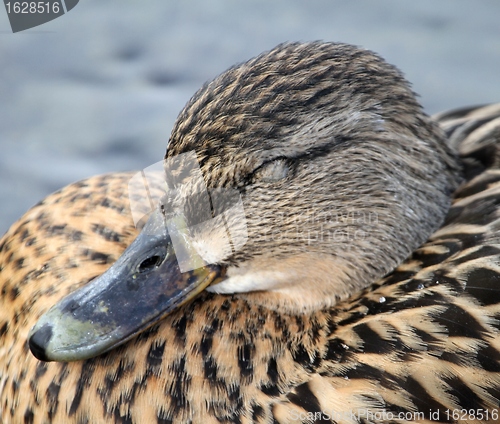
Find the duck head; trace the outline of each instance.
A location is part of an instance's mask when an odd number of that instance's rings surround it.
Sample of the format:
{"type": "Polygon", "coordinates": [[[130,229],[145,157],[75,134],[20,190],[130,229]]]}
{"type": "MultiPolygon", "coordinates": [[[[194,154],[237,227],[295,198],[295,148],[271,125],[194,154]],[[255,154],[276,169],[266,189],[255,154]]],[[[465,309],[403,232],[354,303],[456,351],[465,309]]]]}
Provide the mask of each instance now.
{"type": "Polygon", "coordinates": [[[92,357],[118,346],[204,291],[247,296],[263,306],[300,314],[326,308],[373,283],[400,263],[441,224],[460,179],[459,164],[439,128],[425,115],[401,73],[374,53],[346,44],[313,42],[284,44],[232,68],[201,88],[180,113],[170,138],[165,159],[166,191],[139,236],[108,271],[51,308],[32,329],[28,337],[32,353],[41,360],[73,361],[92,357]]]}

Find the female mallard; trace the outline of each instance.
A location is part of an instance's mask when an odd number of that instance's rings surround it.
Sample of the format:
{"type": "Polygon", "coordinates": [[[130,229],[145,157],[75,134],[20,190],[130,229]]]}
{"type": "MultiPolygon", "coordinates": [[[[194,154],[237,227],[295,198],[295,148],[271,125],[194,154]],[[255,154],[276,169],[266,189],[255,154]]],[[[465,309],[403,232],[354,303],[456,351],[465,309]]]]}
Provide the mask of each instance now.
{"type": "MultiPolygon", "coordinates": [[[[0,243],[0,416],[4,423],[43,423],[152,422],[165,423],[418,422],[498,421],[500,392],[500,293],[495,285],[500,275],[497,206],[500,190],[497,144],[500,126],[499,107],[445,114],[439,118],[461,158],[448,145],[443,131],[424,114],[400,73],[371,52],[341,43],[284,44],[226,72],[197,92],[177,119],[167,150],[167,191],[138,236],[129,210],[129,182],[133,174],[110,174],[75,183],[46,198],[12,226],[0,243]],[[225,196],[219,209],[213,193],[236,191],[239,196],[225,196]],[[245,236],[244,243],[226,242],[234,229],[245,236]],[[232,206],[241,204],[245,214],[221,213],[232,206]],[[188,166],[187,153],[195,151],[198,163],[188,166]],[[201,204],[211,192],[208,217],[201,204]]],[[[148,212],[148,198],[143,196],[132,201],[148,212]]]]}

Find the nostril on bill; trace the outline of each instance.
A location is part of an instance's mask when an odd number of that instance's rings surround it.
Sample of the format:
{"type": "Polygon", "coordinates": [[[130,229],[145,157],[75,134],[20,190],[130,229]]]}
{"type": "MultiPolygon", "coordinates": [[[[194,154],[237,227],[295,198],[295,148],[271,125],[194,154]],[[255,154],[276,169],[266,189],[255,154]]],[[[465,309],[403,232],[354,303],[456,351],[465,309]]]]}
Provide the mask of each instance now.
{"type": "Polygon", "coordinates": [[[139,265],[138,270],[141,273],[150,271],[159,266],[162,262],[164,258],[159,255],[155,255],[146,259],[139,265]]]}
{"type": "Polygon", "coordinates": [[[51,361],[46,355],[46,348],[52,337],[52,327],[48,324],[46,324],[30,336],[28,341],[29,347],[33,355],[38,359],[42,361],[51,361]]]}

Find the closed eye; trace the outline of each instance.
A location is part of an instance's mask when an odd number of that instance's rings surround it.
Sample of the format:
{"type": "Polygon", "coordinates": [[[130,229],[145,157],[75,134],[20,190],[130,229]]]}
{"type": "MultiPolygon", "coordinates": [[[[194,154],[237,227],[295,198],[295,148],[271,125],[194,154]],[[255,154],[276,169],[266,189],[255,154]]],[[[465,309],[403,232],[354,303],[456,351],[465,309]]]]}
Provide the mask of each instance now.
{"type": "Polygon", "coordinates": [[[253,174],[253,183],[258,181],[270,183],[271,182],[275,182],[283,179],[287,177],[290,171],[290,165],[288,160],[284,158],[279,158],[265,163],[255,170],[253,174]]]}

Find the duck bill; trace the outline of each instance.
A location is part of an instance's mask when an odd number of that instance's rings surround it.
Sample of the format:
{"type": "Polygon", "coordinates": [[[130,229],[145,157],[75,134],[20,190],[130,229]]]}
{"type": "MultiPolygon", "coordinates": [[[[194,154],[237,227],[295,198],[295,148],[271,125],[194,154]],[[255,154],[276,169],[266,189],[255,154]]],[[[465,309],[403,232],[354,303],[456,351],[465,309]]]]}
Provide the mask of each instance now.
{"type": "Polygon", "coordinates": [[[75,361],[91,358],[115,348],[156,323],[167,314],[195,297],[209,285],[220,280],[224,271],[219,266],[205,264],[201,258],[190,251],[191,247],[180,231],[173,235],[171,229],[176,227],[175,223],[166,224],[162,212],[156,211],[150,218],[143,230],[117,261],[103,274],[62,300],[43,315],[29,333],[29,347],[35,357],[43,361],[75,361]],[[179,261],[179,253],[182,257],[192,259],[186,272],[186,264],[179,261]],[[184,241],[184,243],[175,243],[175,239],[184,241]],[[179,252],[179,245],[185,250],[179,252]]]}

